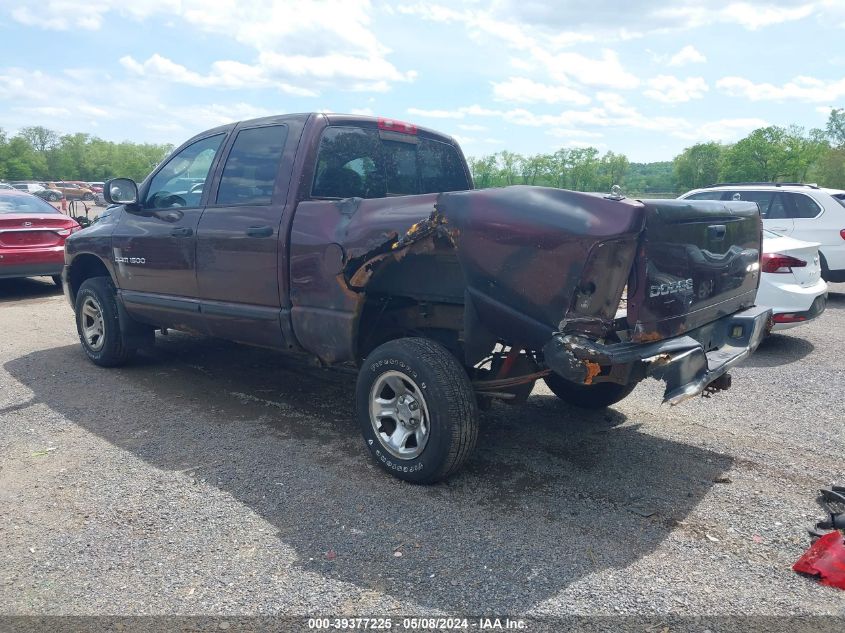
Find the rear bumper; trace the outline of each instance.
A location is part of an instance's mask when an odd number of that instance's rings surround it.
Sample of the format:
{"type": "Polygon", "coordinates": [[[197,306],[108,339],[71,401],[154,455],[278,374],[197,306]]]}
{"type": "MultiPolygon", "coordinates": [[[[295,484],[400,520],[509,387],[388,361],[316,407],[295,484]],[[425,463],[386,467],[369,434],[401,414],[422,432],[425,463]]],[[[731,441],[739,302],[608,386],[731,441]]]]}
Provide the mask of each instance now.
{"type": "Polygon", "coordinates": [[[827,291],[814,299],[809,309],[801,311],[791,311],[783,309],[774,309],[773,313],[771,330],[775,331],[787,329],[806,323],[818,317],[825,311],[827,302],[827,291]]]}
{"type": "Polygon", "coordinates": [[[62,262],[56,263],[39,263],[27,264],[5,265],[0,265],[0,279],[11,278],[19,278],[37,276],[50,276],[59,275],[62,270],[62,262]]]}
{"type": "Polygon", "coordinates": [[[628,342],[604,345],[577,335],[556,334],[543,349],[546,364],[554,371],[566,379],[585,384],[596,382],[618,382],[624,384],[638,381],[649,376],[666,382],[664,402],[675,404],[702,393],[706,388],[754,351],[766,334],[766,326],[771,314],[770,308],[754,307],[721,318],[680,336],[651,343],[634,343],[628,342]]]}

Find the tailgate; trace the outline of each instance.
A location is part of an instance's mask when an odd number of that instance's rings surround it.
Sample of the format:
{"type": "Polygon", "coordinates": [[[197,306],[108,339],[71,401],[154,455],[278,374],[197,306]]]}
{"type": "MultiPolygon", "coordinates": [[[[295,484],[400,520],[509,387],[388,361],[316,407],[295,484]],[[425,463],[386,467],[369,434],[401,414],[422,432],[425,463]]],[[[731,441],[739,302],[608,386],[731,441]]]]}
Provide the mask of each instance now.
{"type": "Polygon", "coordinates": [[[627,317],[633,340],[640,342],[657,340],[678,335],[754,304],[759,278],[759,263],[762,226],[758,207],[755,203],[677,200],[646,200],[646,221],[638,258],[634,265],[629,283],[629,303],[627,317]]]}

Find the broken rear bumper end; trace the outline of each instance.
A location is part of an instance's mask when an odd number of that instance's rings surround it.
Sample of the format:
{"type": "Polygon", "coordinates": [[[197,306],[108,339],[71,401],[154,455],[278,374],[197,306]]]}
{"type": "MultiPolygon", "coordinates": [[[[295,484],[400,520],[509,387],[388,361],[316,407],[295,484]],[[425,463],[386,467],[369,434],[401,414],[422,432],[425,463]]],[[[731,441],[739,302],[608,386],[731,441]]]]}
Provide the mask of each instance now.
{"type": "Polygon", "coordinates": [[[771,316],[771,309],[753,306],[752,308],[726,316],[680,336],[651,343],[639,343],[627,342],[602,344],[577,334],[556,334],[543,348],[544,359],[547,366],[564,378],[580,384],[593,384],[601,382],[627,384],[651,377],[665,381],[664,403],[677,404],[688,398],[710,391],[726,389],[730,386],[729,369],[743,360],[755,350],[765,336],[767,323],[771,316]]]}

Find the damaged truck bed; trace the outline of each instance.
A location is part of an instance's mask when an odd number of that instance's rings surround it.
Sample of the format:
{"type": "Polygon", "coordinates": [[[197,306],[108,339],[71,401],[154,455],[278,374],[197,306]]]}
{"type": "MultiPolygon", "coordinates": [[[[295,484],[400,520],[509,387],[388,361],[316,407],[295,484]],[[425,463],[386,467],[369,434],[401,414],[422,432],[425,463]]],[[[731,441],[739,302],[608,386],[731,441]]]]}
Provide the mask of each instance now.
{"type": "Polygon", "coordinates": [[[379,465],[401,478],[425,484],[445,478],[458,469],[475,443],[478,409],[497,398],[513,404],[524,400],[541,377],[561,399],[582,407],[605,407],[622,399],[649,375],[665,382],[668,403],[731,386],[728,369],[752,352],[765,334],[769,311],[754,306],[759,274],[761,222],[757,205],[746,202],[635,200],[538,187],[472,190],[468,168],[453,139],[409,124],[365,117],[314,114],[283,116],[225,126],[196,137],[174,153],[171,163],[200,143],[220,137],[204,183],[182,183],[179,169],[191,171],[192,163],[161,167],[139,186],[123,178],[108,183],[107,194],[116,206],[101,223],[68,239],[65,276],[67,294],[74,305],[83,348],[94,363],[119,364],[129,353],[100,356],[86,339],[85,300],[113,291],[117,301],[119,352],[148,345],[153,329],[178,328],[309,355],[327,365],[347,363],[359,367],[355,412],[369,449],[379,465]],[[273,129],[284,129],[268,193],[255,205],[254,193],[262,182],[247,182],[237,215],[216,214],[230,165],[242,171],[238,186],[258,170],[242,170],[245,157],[235,156],[241,135],[251,134],[252,152],[273,129]],[[156,229],[175,230],[192,208],[200,208],[188,239],[176,244],[149,239],[156,229]],[[183,262],[192,260],[197,286],[181,289],[171,268],[184,278],[183,262]],[[243,216],[248,237],[261,229],[264,240],[246,241],[229,225],[243,216]],[[140,260],[158,265],[155,276],[148,274],[140,260]],[[98,278],[109,283],[83,293],[98,278]]]}

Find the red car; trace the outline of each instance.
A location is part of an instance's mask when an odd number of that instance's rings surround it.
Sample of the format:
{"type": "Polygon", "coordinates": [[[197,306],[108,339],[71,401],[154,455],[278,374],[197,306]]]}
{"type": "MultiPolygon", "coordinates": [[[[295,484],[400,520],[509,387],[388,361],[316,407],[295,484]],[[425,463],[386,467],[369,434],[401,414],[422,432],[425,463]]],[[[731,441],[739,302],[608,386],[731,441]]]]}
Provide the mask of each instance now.
{"type": "Polygon", "coordinates": [[[0,279],[36,276],[50,276],[57,285],[61,285],[61,272],[64,262],[64,244],[67,236],[81,229],[80,225],[72,218],[61,213],[48,203],[31,194],[16,190],[0,190],[0,279]]]}

